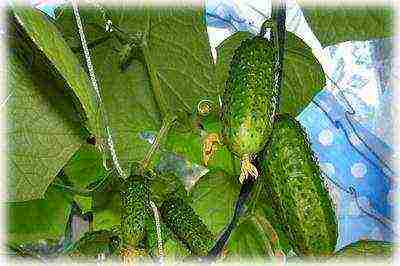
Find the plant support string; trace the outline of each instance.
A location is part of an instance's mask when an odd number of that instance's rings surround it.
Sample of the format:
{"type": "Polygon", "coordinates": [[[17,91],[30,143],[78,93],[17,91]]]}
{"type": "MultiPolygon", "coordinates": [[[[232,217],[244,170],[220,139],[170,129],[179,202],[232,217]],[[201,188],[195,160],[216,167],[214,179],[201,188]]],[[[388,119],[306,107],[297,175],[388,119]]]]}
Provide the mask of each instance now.
{"type": "Polygon", "coordinates": [[[96,94],[99,106],[99,109],[101,112],[106,133],[107,137],[107,144],[108,148],[111,153],[113,163],[116,168],[118,173],[121,177],[125,179],[127,177],[125,173],[121,167],[118,160],[114,146],[111,131],[108,125],[108,121],[106,112],[104,111],[104,107],[99,88],[94,71],[90,56],[90,53],[87,44],[79,11],[78,7],[77,0],[71,0],[76,21],[82,45],[84,52],[86,63],[88,69],[91,82],[96,94]]]}

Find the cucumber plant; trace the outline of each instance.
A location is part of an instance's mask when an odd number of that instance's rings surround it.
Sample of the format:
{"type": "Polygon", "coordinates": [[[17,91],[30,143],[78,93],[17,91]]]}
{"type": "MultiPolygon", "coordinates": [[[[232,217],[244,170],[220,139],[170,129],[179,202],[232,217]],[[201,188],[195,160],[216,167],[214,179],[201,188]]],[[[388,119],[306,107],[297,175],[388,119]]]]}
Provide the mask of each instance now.
{"type": "MultiPolygon", "coordinates": [[[[38,239],[59,237],[64,234],[67,205],[73,203],[93,212],[93,220],[89,221],[89,231],[72,247],[71,256],[95,257],[100,254],[110,255],[117,254],[128,260],[137,257],[159,257],[180,254],[195,256],[214,255],[224,248],[242,213],[251,214],[244,202],[250,194],[252,184],[263,182],[273,193],[272,201],[280,224],[298,255],[320,255],[331,254],[335,239],[336,225],[326,192],[318,179],[318,168],[302,132],[291,117],[282,127],[282,118],[276,121],[279,107],[279,60],[281,56],[276,27],[268,20],[259,34],[246,39],[238,46],[232,61],[222,63],[229,70],[222,93],[218,87],[218,75],[211,61],[203,10],[195,8],[152,10],[148,7],[132,11],[119,8],[107,11],[107,18],[98,15],[96,10],[81,12],[89,50],[105,109],[101,111],[108,115],[112,133],[106,138],[98,133],[103,131],[97,116],[98,103],[91,90],[81,44],[72,10],[67,8],[58,14],[56,21],[31,10],[27,12],[20,10],[17,16],[11,15],[21,37],[10,45],[27,42],[30,46],[15,49],[10,61],[11,87],[16,89],[15,95],[10,95],[10,118],[13,130],[10,134],[12,201],[27,201],[8,204],[13,220],[9,230],[17,247],[21,238],[28,235],[38,239]],[[176,169],[163,161],[160,155],[160,147],[184,157],[199,169],[201,154],[208,169],[204,172],[210,185],[202,192],[197,185],[187,191],[183,185],[172,183],[183,177],[190,179],[194,174],[191,169],[180,164],[176,169]],[[109,158],[97,150],[90,152],[82,145],[101,143],[106,145],[108,138],[115,138],[115,153],[111,156],[119,158],[127,179],[120,178],[109,169],[109,158]],[[220,228],[213,223],[216,218],[221,225],[232,212],[231,202],[226,202],[225,194],[239,192],[238,185],[229,178],[240,173],[239,181],[244,184],[234,211],[233,220],[221,236],[223,241],[216,239],[220,228]],[[33,210],[39,210],[51,206],[42,224],[57,223],[53,226],[36,228],[21,217],[33,210]],[[298,166],[302,175],[296,181],[305,186],[286,188],[281,182],[294,177],[298,166]],[[48,96],[52,90],[63,92],[63,97],[68,99],[63,107],[48,96]],[[220,202],[213,202],[201,210],[198,205],[211,194],[211,189],[220,202]],[[40,55],[33,59],[34,69],[21,65],[30,54],[40,55]],[[75,120],[64,115],[65,109],[79,114],[75,120]],[[33,100],[29,108],[36,116],[17,106],[27,106],[27,98],[33,100]],[[159,220],[150,203],[153,199],[160,210],[159,220]],[[38,154],[22,156],[29,145],[38,154]],[[214,110],[218,95],[222,95],[220,111],[214,110]],[[293,133],[293,140],[285,138],[283,127],[293,133]],[[237,168],[231,154],[241,160],[241,172],[237,168]],[[150,144],[141,138],[145,134],[154,136],[150,144]],[[228,150],[218,154],[217,146],[225,144],[228,150]],[[50,182],[52,187],[63,188],[44,193],[50,182]],[[56,136],[56,142],[50,141],[47,130],[56,136]],[[131,171],[132,165],[139,162],[139,171],[131,171]],[[170,171],[179,176],[163,179],[170,171]],[[63,169],[67,183],[59,181],[63,169]],[[265,38],[264,33],[270,27],[271,38],[265,38]],[[284,153],[281,144],[290,147],[289,153],[284,153]],[[282,166],[286,157],[289,162],[288,169],[282,166]],[[277,157],[270,156],[275,151],[282,154],[277,157]],[[166,137],[175,134],[173,143],[166,137]],[[34,172],[27,168],[30,164],[34,165],[34,172]],[[293,156],[300,149],[304,154],[293,156]],[[25,139],[28,145],[19,146],[25,139]],[[220,181],[215,187],[216,176],[220,181]],[[202,134],[209,129],[211,134],[202,134]]],[[[271,232],[262,211],[257,210],[257,219],[247,219],[259,229],[253,231],[258,244],[273,239],[274,250],[279,251],[275,233],[272,237],[258,236],[271,232]]],[[[307,103],[299,93],[291,95],[303,103],[295,108],[302,109],[307,103]]],[[[248,241],[253,235],[236,236],[233,241],[248,241]]],[[[239,232],[245,232],[247,223],[243,223],[239,232]]]]}

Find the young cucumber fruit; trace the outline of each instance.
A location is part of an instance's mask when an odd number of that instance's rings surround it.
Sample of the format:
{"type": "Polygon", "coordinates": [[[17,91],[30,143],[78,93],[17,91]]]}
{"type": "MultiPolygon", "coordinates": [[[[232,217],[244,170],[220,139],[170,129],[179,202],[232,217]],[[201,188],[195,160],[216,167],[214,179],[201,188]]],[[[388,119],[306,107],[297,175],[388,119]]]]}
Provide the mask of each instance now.
{"type": "Polygon", "coordinates": [[[250,162],[253,156],[261,150],[267,141],[272,131],[275,115],[278,105],[278,97],[279,91],[275,84],[275,80],[277,76],[276,62],[277,58],[277,51],[274,39],[269,40],[260,36],[256,36],[242,42],[235,52],[230,67],[229,77],[227,80],[222,102],[222,116],[223,128],[222,133],[223,139],[230,151],[242,160],[241,183],[250,173],[255,179],[258,175],[258,171],[250,162]]]}
{"type": "Polygon", "coordinates": [[[213,235],[187,202],[182,199],[171,194],[164,202],[161,208],[161,216],[168,227],[175,235],[190,251],[194,256],[206,256],[209,250],[213,247],[214,241],[213,235]]]}
{"type": "Polygon", "coordinates": [[[311,149],[306,135],[298,121],[288,115],[279,115],[274,125],[274,129],[268,144],[263,151],[263,159],[261,163],[261,168],[263,179],[272,195],[271,200],[279,220],[283,224],[288,237],[295,252],[300,256],[313,256],[317,257],[330,255],[334,251],[338,235],[336,217],[330,197],[324,185],[319,167],[311,149]]]}

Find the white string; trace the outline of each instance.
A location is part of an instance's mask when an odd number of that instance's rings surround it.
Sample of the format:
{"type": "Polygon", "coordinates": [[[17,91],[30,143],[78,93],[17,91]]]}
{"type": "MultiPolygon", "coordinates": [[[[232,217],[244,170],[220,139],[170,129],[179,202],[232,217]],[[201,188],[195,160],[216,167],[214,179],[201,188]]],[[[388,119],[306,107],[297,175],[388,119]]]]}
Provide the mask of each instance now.
{"type": "Polygon", "coordinates": [[[107,136],[107,140],[108,148],[111,153],[113,163],[116,168],[118,173],[121,177],[126,178],[126,175],[120,165],[115,150],[110,128],[108,126],[108,122],[106,112],[104,112],[103,103],[98,85],[94,71],[90,56],[90,53],[88,48],[82,23],[78,8],[77,0],[71,0],[77,25],[79,32],[81,42],[84,52],[86,63],[93,88],[95,90],[99,105],[99,110],[101,110],[105,128],[107,136]]]}
{"type": "Polygon", "coordinates": [[[163,245],[162,241],[161,230],[159,214],[158,210],[154,202],[150,200],[150,204],[152,208],[154,215],[156,225],[157,241],[158,248],[159,258],[160,265],[164,266],[164,258],[163,245]]]}
{"type": "MultiPolygon", "coordinates": [[[[86,61],[87,66],[89,71],[90,78],[98,99],[102,111],[103,104],[101,96],[96,78],[92,64],[89,50],[87,46],[86,40],[81,20],[79,13],[78,6],[76,2],[78,0],[71,0],[72,2],[74,13],[76,20],[86,61]]],[[[161,265],[164,265],[164,256],[163,247],[159,214],[158,210],[156,206],[153,201],[149,201],[152,208],[154,215],[156,226],[157,241],[159,257],[159,261],[161,265]]],[[[125,179],[126,175],[120,166],[115,150],[110,130],[108,124],[105,111],[103,112],[103,116],[108,139],[108,145],[112,155],[113,162],[116,167],[119,174],[125,179]]]]}

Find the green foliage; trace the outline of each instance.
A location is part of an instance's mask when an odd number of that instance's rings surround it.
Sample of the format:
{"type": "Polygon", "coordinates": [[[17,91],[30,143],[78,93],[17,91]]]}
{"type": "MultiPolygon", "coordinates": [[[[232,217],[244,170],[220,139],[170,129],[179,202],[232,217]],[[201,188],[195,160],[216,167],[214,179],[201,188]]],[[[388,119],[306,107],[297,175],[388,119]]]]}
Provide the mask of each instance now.
{"type": "Polygon", "coordinates": [[[301,113],[304,109],[311,101],[316,94],[324,88],[326,80],[322,67],[314,55],[310,47],[305,44],[301,39],[294,34],[286,31],[285,50],[283,68],[283,81],[282,92],[280,98],[280,112],[290,114],[294,117],[301,113]]]}
{"type": "Polygon", "coordinates": [[[303,9],[305,17],[313,32],[324,47],[341,42],[350,41],[362,41],[381,38],[391,37],[393,34],[394,20],[394,8],[387,6],[371,6],[366,5],[354,7],[347,6],[331,7],[307,7],[303,9]]]}
{"type": "Polygon", "coordinates": [[[81,188],[86,188],[93,182],[102,178],[104,178],[107,174],[103,164],[103,157],[101,153],[96,146],[89,144],[83,144],[77,152],[73,156],[63,168],[64,173],[72,184],[70,184],[74,187],[81,188]]]}
{"type": "Polygon", "coordinates": [[[201,218],[214,235],[218,235],[228,223],[233,215],[235,202],[239,194],[240,188],[237,178],[237,175],[228,175],[220,170],[215,172],[212,172],[203,177],[195,186],[191,194],[192,204],[193,209],[201,218]]]}
{"type": "Polygon", "coordinates": [[[7,212],[7,241],[13,245],[17,245],[49,239],[55,240],[59,240],[64,236],[66,228],[66,224],[70,211],[71,198],[65,193],[50,185],[42,199],[38,199],[22,202],[14,202],[6,204],[7,212]]]}
{"type": "Polygon", "coordinates": [[[194,211],[190,205],[182,199],[171,194],[164,202],[161,208],[161,216],[168,227],[176,236],[180,241],[186,245],[193,255],[198,256],[206,256],[214,243],[214,238],[212,234],[194,211]]]}
{"type": "MultiPolygon", "coordinates": [[[[154,9],[142,8],[130,8],[124,7],[108,9],[110,18],[116,26],[127,34],[117,34],[115,29],[110,37],[104,30],[104,19],[90,8],[80,8],[80,14],[91,30],[88,39],[93,45],[91,52],[92,60],[96,71],[115,143],[117,156],[128,175],[130,170],[129,162],[142,160],[147,149],[146,143],[139,138],[139,133],[144,131],[156,133],[161,125],[161,120],[171,113],[180,117],[178,124],[183,124],[188,118],[197,102],[204,97],[215,97],[214,86],[212,82],[213,68],[208,48],[206,29],[202,21],[203,11],[197,8],[154,9]],[[124,45],[138,34],[144,36],[145,44],[140,57],[132,59],[129,65],[122,71],[120,67],[120,51],[124,45]]],[[[57,23],[64,37],[72,47],[78,47],[79,41],[71,7],[59,9],[57,23]]],[[[82,56],[82,52],[79,48],[77,52],[82,56]]]]}
{"type": "MultiPolygon", "coordinates": [[[[9,214],[8,232],[9,242],[16,245],[26,242],[37,242],[45,239],[57,240],[64,236],[72,200],[85,210],[94,212],[93,231],[86,233],[74,247],[74,255],[93,256],[100,252],[111,254],[116,248],[114,234],[119,233],[124,244],[147,249],[156,256],[156,231],[154,218],[147,205],[150,197],[160,209],[163,220],[161,226],[164,250],[169,260],[176,261],[190,255],[207,255],[217,236],[230,221],[240,189],[237,178],[240,165],[225,146],[220,146],[206,168],[202,166],[202,142],[208,133],[219,132],[222,127],[218,96],[222,96],[229,74],[232,57],[242,41],[251,37],[249,33],[236,33],[218,48],[218,62],[213,66],[209,48],[203,9],[198,7],[162,8],[128,7],[125,0],[120,0],[121,7],[105,9],[115,28],[110,32],[105,31],[105,21],[99,9],[81,7],[80,12],[92,60],[104,103],[104,110],[100,110],[88,77],[80,40],[71,6],[62,7],[57,12],[57,21],[51,21],[41,13],[28,8],[13,8],[10,22],[7,113],[8,119],[8,181],[9,201],[25,201],[6,203],[9,214]],[[131,175],[132,166],[143,160],[151,145],[141,137],[143,133],[157,134],[162,126],[171,121],[171,117],[178,117],[174,127],[159,139],[160,148],[151,159],[146,178],[131,175]],[[121,180],[115,170],[107,172],[103,164],[111,160],[96,148],[107,142],[101,115],[107,115],[118,158],[129,179],[121,180]],[[209,115],[201,117],[197,114],[197,104],[202,100],[209,100],[214,107],[209,115]],[[189,192],[185,188],[187,179],[197,181],[197,174],[202,177],[189,192]],[[97,146],[85,144],[89,133],[96,138],[97,146]],[[57,183],[49,186],[58,174],[57,183]]],[[[243,257],[263,262],[282,251],[288,255],[293,248],[299,255],[324,255],[331,252],[336,242],[337,230],[329,199],[320,182],[318,170],[303,132],[293,120],[280,118],[263,163],[263,175],[257,182],[263,182],[260,190],[256,190],[227,246],[228,259],[243,257]]],[[[300,113],[325,83],[322,69],[309,47],[293,34],[287,33],[280,110],[294,116],[300,113]]],[[[373,32],[389,34],[386,25],[384,30],[369,27],[349,29],[352,25],[365,25],[356,19],[353,24],[343,19],[347,31],[320,37],[323,43],[343,40],[350,36],[366,38],[373,32]]],[[[380,28],[390,17],[386,11],[368,13],[380,28]]],[[[315,19],[314,28],[326,28],[321,19],[315,19]]],[[[240,73],[240,67],[231,71],[233,77],[240,73]]],[[[264,65],[264,59],[248,57],[264,65]]],[[[353,21],[356,13],[346,11],[353,21]]],[[[261,90],[265,86],[258,83],[254,87],[261,90]]],[[[316,17],[320,13],[306,13],[316,17]]]]}
{"type": "Polygon", "coordinates": [[[77,98],[76,105],[83,109],[85,117],[85,123],[90,131],[96,136],[100,136],[100,131],[98,105],[95,93],[90,84],[88,77],[79,62],[77,58],[73,53],[53,23],[41,12],[32,8],[13,7],[13,12],[19,24],[27,34],[31,40],[36,46],[46,57],[50,61],[52,65],[65,81],[74,94],[77,98]]]}
{"type": "Polygon", "coordinates": [[[103,254],[106,256],[110,256],[114,254],[118,251],[119,244],[119,240],[117,236],[113,232],[105,230],[95,231],[87,232],[75,243],[72,249],[69,254],[71,256],[77,258],[77,257],[86,258],[88,257],[93,258],[97,258],[98,254],[103,254]]]}
{"type": "Polygon", "coordinates": [[[8,127],[6,132],[8,145],[7,168],[8,201],[25,201],[34,199],[43,198],[46,189],[63,166],[78,149],[82,145],[84,135],[78,114],[70,97],[64,89],[64,83],[57,74],[51,71],[51,67],[26,38],[17,31],[15,24],[10,24],[9,52],[7,69],[8,89],[8,99],[5,106],[7,111],[8,127]]]}
{"type": "Polygon", "coordinates": [[[243,217],[234,231],[228,244],[226,250],[227,248],[228,261],[242,261],[244,262],[250,260],[264,260],[272,255],[273,255],[269,240],[270,232],[266,231],[259,223],[255,217],[243,217]]]}
{"type": "Polygon", "coordinates": [[[328,193],[324,186],[319,167],[315,159],[306,135],[298,121],[288,115],[280,115],[275,124],[273,133],[269,144],[265,149],[262,161],[263,182],[269,185],[272,193],[272,201],[276,214],[284,225],[292,246],[298,255],[313,256],[327,256],[332,254],[336,245],[338,230],[332,203],[328,193]]]}
{"type": "Polygon", "coordinates": [[[369,261],[375,259],[384,259],[390,260],[393,255],[394,247],[393,243],[381,241],[367,240],[360,240],[349,245],[336,252],[334,256],[330,261],[345,261],[345,259],[358,259],[363,258],[369,261]]]}

